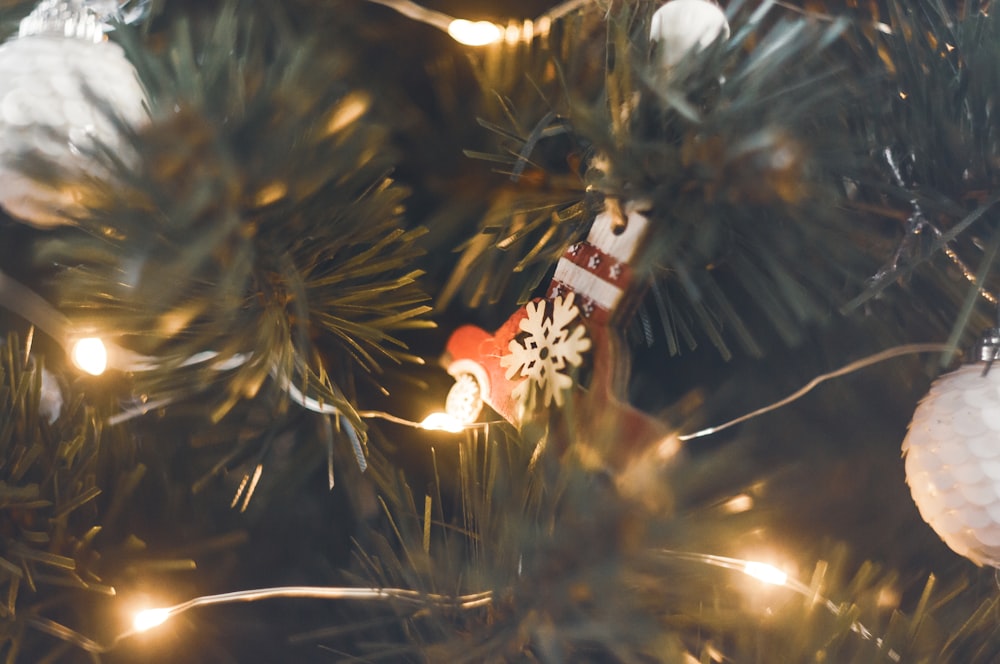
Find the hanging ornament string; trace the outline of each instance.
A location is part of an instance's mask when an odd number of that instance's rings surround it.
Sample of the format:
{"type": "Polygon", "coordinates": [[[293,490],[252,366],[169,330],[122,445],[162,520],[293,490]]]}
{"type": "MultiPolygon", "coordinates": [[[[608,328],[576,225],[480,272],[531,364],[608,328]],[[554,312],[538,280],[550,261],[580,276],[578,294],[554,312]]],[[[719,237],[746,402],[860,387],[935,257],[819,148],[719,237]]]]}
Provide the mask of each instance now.
{"type": "Polygon", "coordinates": [[[687,441],[717,433],[741,423],[781,408],[799,399],[824,382],[897,357],[908,355],[932,352],[946,353],[956,351],[952,345],[944,343],[926,343],[924,344],[911,344],[894,347],[852,362],[836,370],[819,375],[795,392],[780,400],[721,424],[692,433],[678,436],[679,441],[687,441]]]}

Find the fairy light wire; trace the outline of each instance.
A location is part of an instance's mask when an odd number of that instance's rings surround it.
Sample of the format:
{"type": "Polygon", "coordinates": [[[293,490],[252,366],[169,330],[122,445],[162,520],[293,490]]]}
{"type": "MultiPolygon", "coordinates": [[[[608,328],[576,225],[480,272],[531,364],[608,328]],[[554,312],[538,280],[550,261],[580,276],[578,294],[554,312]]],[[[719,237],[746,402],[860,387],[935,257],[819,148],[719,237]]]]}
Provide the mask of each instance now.
{"type": "Polygon", "coordinates": [[[553,21],[557,20],[594,2],[594,0],[569,0],[542,14],[536,19],[536,23],[541,23],[546,20],[553,21]]]}
{"type": "MultiPolygon", "coordinates": [[[[781,408],[797,400],[824,382],[899,356],[929,352],[955,352],[955,345],[946,343],[926,343],[897,346],[855,361],[833,371],[819,375],[797,391],[780,400],[716,426],[677,436],[683,442],[714,434],[746,421],[781,408]]],[[[44,299],[0,271],[0,305],[14,311],[68,346],[70,323],[63,315],[44,299]]],[[[357,433],[337,407],[307,396],[288,378],[281,381],[282,387],[294,402],[313,412],[338,416],[350,439],[354,453],[362,470],[366,467],[364,452],[357,433]]],[[[136,371],[149,370],[159,365],[154,357],[142,356],[110,344],[108,349],[111,366],[136,371]]],[[[381,411],[359,411],[361,418],[377,418],[415,428],[432,429],[424,423],[416,422],[381,411]]],[[[119,424],[154,408],[166,405],[170,400],[160,400],[151,404],[145,404],[112,417],[108,422],[119,424]]],[[[250,354],[240,354],[215,365],[216,370],[224,371],[239,367],[250,359],[250,354]]],[[[188,358],[182,365],[187,366],[211,361],[219,355],[213,351],[207,351],[188,358]]],[[[459,430],[480,429],[488,426],[490,422],[476,423],[460,425],[459,430]]]]}
{"type": "MultiPolygon", "coordinates": [[[[805,583],[769,564],[742,559],[710,554],[663,549],[659,551],[660,554],[674,559],[699,563],[740,572],[767,584],[787,588],[823,607],[836,617],[842,617],[844,609],[805,583]]],[[[891,648],[885,649],[884,639],[877,636],[859,620],[853,620],[849,627],[855,633],[864,639],[872,642],[885,653],[888,658],[896,662],[901,661],[901,655],[891,648]]]]}
{"type": "MultiPolygon", "coordinates": [[[[595,0],[568,0],[541,14],[536,19],[510,20],[507,28],[490,21],[472,21],[427,8],[411,0],[367,0],[371,3],[387,7],[410,19],[433,27],[445,32],[460,43],[471,46],[483,46],[507,40],[510,44],[519,41],[531,41],[534,37],[547,35],[552,23],[586,7],[595,4],[595,0]],[[488,37],[483,37],[483,29],[490,28],[488,37]]],[[[838,19],[834,16],[800,9],[789,3],[772,0],[771,4],[817,19],[832,22],[838,19]]],[[[881,33],[892,34],[891,26],[875,20],[874,25],[881,33]]],[[[770,5],[766,4],[762,9],[766,10],[770,5]]]]}
{"type": "MultiPolygon", "coordinates": [[[[491,606],[495,599],[495,593],[490,590],[454,596],[399,588],[376,588],[305,586],[286,586],[230,592],[196,597],[174,605],[141,610],[134,615],[132,627],[119,633],[108,644],[102,644],[49,619],[36,616],[29,619],[30,624],[41,631],[63,639],[89,652],[106,653],[117,647],[123,640],[155,628],[176,616],[201,607],[225,604],[254,602],[280,598],[291,599],[300,598],[330,600],[394,601],[422,607],[430,605],[464,611],[491,606]]],[[[767,584],[787,588],[824,607],[835,616],[842,617],[843,609],[811,587],[792,576],[767,563],[712,554],[661,549],[655,552],[665,557],[739,572],[767,584]]],[[[874,643],[881,649],[886,648],[883,639],[876,636],[859,621],[854,620],[849,628],[861,637],[874,643]]],[[[884,653],[894,661],[900,661],[900,655],[888,648],[884,653]]]]}
{"type": "Polygon", "coordinates": [[[0,272],[0,306],[14,312],[46,333],[54,339],[61,342],[67,338],[70,327],[70,321],[42,297],[30,289],[1,271],[0,272]]]}
{"type": "MultiPolygon", "coordinates": [[[[441,430],[435,427],[429,427],[426,419],[422,422],[411,420],[382,411],[374,410],[361,410],[356,413],[363,419],[378,419],[413,428],[428,430],[441,430]]],[[[491,420],[482,422],[464,423],[460,425],[462,430],[471,430],[486,429],[492,424],[499,424],[506,420],[491,420]]]]}
{"type": "Polygon", "coordinates": [[[159,626],[171,618],[196,608],[213,605],[250,602],[281,598],[302,598],[332,600],[384,601],[396,601],[420,607],[431,604],[445,608],[469,610],[487,606],[493,602],[493,591],[487,591],[455,596],[450,596],[398,588],[365,588],[310,586],[287,586],[240,591],[197,597],[171,606],[148,609],[137,612],[131,628],[119,633],[109,642],[103,644],[50,619],[39,616],[29,617],[26,622],[35,629],[68,642],[90,653],[101,654],[111,652],[124,640],[159,626]]]}
{"type": "MultiPolygon", "coordinates": [[[[147,372],[163,368],[167,363],[158,358],[137,353],[95,336],[86,336],[82,333],[74,333],[70,320],[45,299],[32,290],[0,271],[0,306],[14,312],[36,327],[44,331],[74,357],[74,362],[87,372],[75,356],[79,342],[96,342],[101,344],[101,350],[105,356],[101,371],[88,373],[102,374],[105,365],[122,371],[147,372]]],[[[357,462],[363,473],[367,466],[366,456],[358,433],[340,409],[308,395],[288,377],[279,375],[278,367],[272,367],[271,375],[293,402],[314,413],[337,417],[340,429],[346,432],[357,462]]],[[[252,359],[253,353],[241,353],[222,359],[217,351],[203,351],[184,359],[178,366],[184,368],[209,363],[212,369],[220,372],[238,369],[252,359]]],[[[130,420],[171,404],[174,399],[167,397],[139,404],[107,418],[106,423],[110,426],[120,425],[130,420]]],[[[380,411],[362,411],[359,415],[364,418],[378,418],[411,427],[432,430],[451,430],[432,426],[426,422],[415,422],[380,411]]],[[[455,425],[459,431],[487,428],[491,422],[455,425]]]]}
{"type": "Polygon", "coordinates": [[[90,647],[97,646],[104,652],[112,650],[123,640],[153,628],[176,616],[197,608],[214,605],[251,602],[284,598],[300,598],[330,600],[395,601],[421,607],[430,604],[438,607],[470,610],[487,606],[493,602],[493,591],[488,591],[452,596],[398,588],[366,588],[311,586],[285,586],[279,587],[245,590],[219,594],[201,596],[170,606],[143,610],[136,614],[133,624],[143,624],[145,616],[154,615],[145,627],[134,627],[119,634],[105,647],[83,636],[90,647]]]}
{"type": "MultiPolygon", "coordinates": [[[[367,0],[371,3],[387,7],[412,20],[431,26],[449,34],[456,41],[472,46],[482,46],[504,40],[511,40],[511,32],[500,25],[489,21],[471,21],[428,8],[410,0],[367,0]],[[485,25],[497,28],[491,38],[480,41],[465,41],[463,37],[463,29],[481,27],[485,25]]],[[[594,3],[594,0],[567,0],[532,20],[521,20],[522,30],[514,29],[517,38],[513,41],[521,40],[530,41],[534,36],[546,34],[552,22],[594,3]]],[[[515,25],[519,21],[512,21],[510,25],[515,25]]]]}
{"type": "MultiPolygon", "coordinates": [[[[167,364],[160,359],[131,351],[106,340],[74,329],[70,320],[43,297],[0,270],[0,306],[14,312],[34,326],[44,331],[70,354],[79,368],[98,376],[107,367],[134,372],[147,372],[163,368],[167,364]],[[90,371],[76,354],[81,350],[80,342],[99,344],[103,362],[100,371],[90,371]]],[[[280,375],[275,365],[270,372],[292,401],[313,412],[338,417],[341,428],[345,430],[360,468],[363,472],[367,466],[364,450],[357,432],[339,409],[305,394],[289,377],[280,375]]],[[[244,365],[252,359],[253,353],[239,353],[220,360],[217,351],[202,351],[183,360],[178,366],[185,368],[211,362],[211,368],[217,371],[231,371],[244,365]]],[[[172,403],[171,397],[140,404],[108,418],[106,424],[117,425],[172,403]]]]}
{"type": "Polygon", "coordinates": [[[714,434],[751,419],[781,408],[797,400],[824,382],[894,358],[907,355],[931,352],[949,353],[957,351],[953,344],[943,343],[922,343],[897,346],[854,361],[835,370],[820,375],[814,378],[801,388],[788,396],[769,405],[757,409],[721,424],[677,437],[681,441],[686,441],[714,434]]]}
{"type": "Polygon", "coordinates": [[[447,32],[450,25],[456,18],[445,13],[427,8],[409,0],[367,0],[371,3],[385,6],[408,18],[431,26],[447,32]]]}

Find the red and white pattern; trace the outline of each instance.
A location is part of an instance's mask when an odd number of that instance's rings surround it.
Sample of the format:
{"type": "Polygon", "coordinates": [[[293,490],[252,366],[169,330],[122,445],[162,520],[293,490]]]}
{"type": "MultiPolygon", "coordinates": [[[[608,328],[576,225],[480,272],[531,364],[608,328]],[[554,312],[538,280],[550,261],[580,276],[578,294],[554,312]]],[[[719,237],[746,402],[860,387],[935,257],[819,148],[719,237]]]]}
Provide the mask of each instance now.
{"type": "Polygon", "coordinates": [[[616,439],[622,437],[637,447],[665,436],[662,424],[617,398],[621,386],[614,384],[619,364],[614,358],[615,328],[626,314],[629,304],[644,285],[636,276],[632,264],[649,229],[649,221],[641,211],[648,207],[639,202],[623,203],[610,198],[595,219],[586,240],[569,246],[559,261],[544,300],[537,300],[517,310],[493,335],[475,326],[462,326],[453,333],[446,347],[449,374],[476,378],[483,401],[511,423],[518,424],[537,415],[532,406],[562,406],[571,391],[579,412],[601,413],[601,425],[591,432],[596,439],[616,439]],[[568,381],[570,369],[581,366],[586,352],[592,378],[586,391],[568,381]],[[539,318],[540,312],[555,312],[560,303],[571,304],[580,326],[567,320],[539,318]],[[572,351],[553,347],[549,337],[560,340],[572,337],[572,351]],[[524,396],[530,393],[529,386],[541,390],[534,404],[524,396]],[[553,358],[553,350],[566,350],[565,357],[557,352],[553,358]],[[521,339],[532,330],[536,333],[529,339],[521,339]],[[531,374],[537,367],[545,376],[531,374]]]}
{"type": "Polygon", "coordinates": [[[631,263],[648,228],[648,220],[639,210],[642,206],[634,202],[627,202],[622,210],[612,198],[605,204],[605,210],[596,217],[586,241],[571,245],[559,261],[547,294],[550,299],[572,292],[576,294],[582,314],[594,324],[603,325],[610,323],[617,313],[633,282],[633,272],[631,263]]]}

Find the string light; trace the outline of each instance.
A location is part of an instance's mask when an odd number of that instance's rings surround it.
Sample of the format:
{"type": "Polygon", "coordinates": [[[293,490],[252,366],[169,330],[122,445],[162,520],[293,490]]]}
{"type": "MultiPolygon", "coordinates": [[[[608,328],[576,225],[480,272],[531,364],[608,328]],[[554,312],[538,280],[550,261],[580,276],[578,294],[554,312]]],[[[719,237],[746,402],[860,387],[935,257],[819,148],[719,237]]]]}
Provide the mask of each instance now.
{"type": "Polygon", "coordinates": [[[764,583],[772,585],[783,586],[787,584],[789,576],[781,570],[771,565],[764,563],[752,561],[747,561],[742,570],[747,575],[764,583]]]}
{"type": "Polygon", "coordinates": [[[433,431],[443,431],[451,433],[460,433],[466,430],[466,425],[447,413],[441,412],[435,412],[427,416],[419,425],[423,429],[433,431]]]}
{"type": "Polygon", "coordinates": [[[429,9],[409,0],[368,0],[369,2],[387,7],[415,21],[429,25],[449,34],[456,41],[467,46],[484,46],[505,41],[509,43],[525,42],[548,35],[552,22],[592,3],[594,0],[569,0],[557,6],[533,20],[511,21],[507,28],[489,21],[473,21],[454,17],[439,11],[429,9]]]}
{"type": "Polygon", "coordinates": [[[103,374],[106,370],[108,365],[108,351],[103,341],[96,337],[87,337],[78,339],[72,344],[71,359],[78,368],[87,373],[96,376],[103,374]]]}
{"type": "Polygon", "coordinates": [[[487,606],[493,602],[493,591],[487,591],[457,596],[449,596],[397,588],[363,588],[308,586],[286,586],[242,591],[197,597],[172,606],[141,609],[134,614],[130,628],[120,633],[107,643],[99,643],[59,623],[40,616],[29,616],[26,621],[31,627],[75,645],[88,652],[101,654],[113,651],[122,641],[160,626],[173,617],[199,607],[212,605],[259,601],[277,598],[304,598],[333,600],[396,601],[420,607],[433,604],[441,607],[468,610],[487,606]]]}
{"type": "Polygon", "coordinates": [[[42,330],[54,340],[63,346],[75,366],[83,371],[95,375],[100,375],[106,371],[109,366],[115,366],[116,362],[128,364],[138,363],[137,355],[108,343],[97,337],[81,335],[66,317],[46,300],[27,287],[0,271],[0,306],[12,311],[36,327],[42,330]]]}
{"type": "Polygon", "coordinates": [[[409,427],[431,431],[443,431],[451,433],[459,433],[466,430],[485,429],[491,424],[498,424],[501,420],[488,421],[484,422],[464,423],[448,413],[436,412],[430,414],[419,422],[393,415],[384,411],[366,410],[357,412],[362,419],[380,419],[409,427]]]}
{"type": "MultiPolygon", "coordinates": [[[[568,0],[532,20],[510,21],[508,27],[489,21],[475,21],[451,16],[445,13],[427,8],[409,0],[368,0],[369,2],[387,7],[412,20],[434,27],[448,34],[459,43],[470,46],[484,46],[505,41],[509,43],[530,42],[535,38],[547,36],[553,22],[594,3],[594,0],[568,0]]],[[[837,20],[835,16],[804,10],[788,2],[777,1],[772,4],[818,19],[830,22],[837,20]]],[[[891,26],[875,20],[872,24],[880,33],[892,34],[891,26]]]]}
{"type": "MultiPolygon", "coordinates": [[[[376,600],[393,600],[418,605],[429,603],[466,610],[488,606],[493,602],[493,591],[486,591],[457,596],[449,596],[397,588],[359,588],[341,587],[288,586],[249,590],[197,597],[172,606],[142,609],[133,616],[132,629],[119,635],[108,649],[127,637],[150,630],[163,624],[173,617],[196,608],[211,605],[258,601],[277,598],[290,598],[376,600]]],[[[663,550],[663,554],[712,566],[736,570],[765,583],[809,592],[809,588],[800,582],[794,581],[785,573],[773,566],[765,563],[713,555],[663,550]]]]}
{"type": "MultiPolygon", "coordinates": [[[[117,647],[121,641],[164,624],[173,617],[196,608],[213,605],[250,602],[279,598],[303,598],[333,600],[394,601],[417,606],[436,605],[441,607],[468,610],[490,606],[494,600],[493,590],[454,596],[397,588],[369,588],[306,586],[284,586],[201,596],[170,606],[141,609],[133,615],[131,628],[120,633],[108,644],[102,644],[46,618],[35,616],[27,621],[35,628],[63,639],[93,653],[106,653],[117,647]]],[[[836,617],[842,617],[842,608],[816,590],[769,563],[711,554],[663,549],[657,552],[665,557],[739,572],[762,583],[789,589],[824,607],[836,617]]],[[[849,628],[864,639],[872,641],[881,649],[885,647],[883,639],[876,636],[859,621],[853,621],[849,628]]],[[[892,649],[883,651],[891,661],[900,661],[900,655],[892,649]]]]}
{"type": "Polygon", "coordinates": [[[142,610],[137,612],[133,620],[133,630],[138,633],[144,632],[163,624],[171,617],[170,608],[153,608],[142,610]]]}
{"type": "Polygon", "coordinates": [[[930,352],[955,352],[956,348],[952,344],[940,343],[930,343],[926,344],[911,344],[894,347],[852,362],[836,370],[817,376],[804,386],[792,394],[769,405],[758,409],[719,425],[711,427],[692,433],[678,436],[679,441],[687,441],[720,432],[735,425],[781,408],[797,400],[822,383],[834,378],[849,374],[872,365],[900,356],[930,352]]]}
{"type": "MultiPolygon", "coordinates": [[[[69,641],[90,652],[105,653],[117,647],[121,641],[162,625],[172,618],[193,609],[205,606],[259,601],[278,598],[303,598],[333,600],[394,601],[419,606],[430,604],[462,610],[468,610],[490,606],[494,600],[493,590],[456,596],[451,596],[397,588],[367,588],[304,586],[284,586],[201,596],[171,606],[142,609],[134,614],[131,628],[117,635],[109,644],[103,645],[48,619],[37,617],[29,620],[34,627],[69,641]]],[[[810,587],[769,563],[716,555],[663,549],[658,554],[671,558],[739,572],[762,583],[789,589],[823,606],[836,617],[841,617],[843,612],[839,606],[810,587]]],[[[864,639],[872,641],[880,648],[884,648],[884,640],[876,636],[859,621],[853,621],[849,628],[864,639]]],[[[900,655],[891,648],[884,652],[891,661],[900,661],[900,655]]]]}
{"type": "MultiPolygon", "coordinates": [[[[763,583],[789,589],[806,598],[824,607],[834,616],[840,618],[843,614],[842,608],[829,599],[821,595],[813,588],[773,566],[766,563],[716,555],[669,550],[661,550],[660,554],[673,558],[740,572],[763,583]]],[[[874,635],[862,622],[855,620],[850,625],[850,629],[864,639],[874,642],[882,650],[885,646],[883,639],[874,635]]],[[[891,648],[883,651],[888,658],[898,663],[902,658],[899,653],[891,648]]]]}
{"type": "Polygon", "coordinates": [[[500,26],[488,21],[470,21],[463,19],[453,19],[447,27],[448,34],[459,43],[471,46],[481,46],[498,42],[504,37],[504,31],[500,26]]]}
{"type": "Polygon", "coordinates": [[[105,651],[110,650],[124,639],[160,626],[173,617],[193,609],[204,606],[259,601],[278,598],[303,598],[332,600],[397,601],[419,606],[431,604],[463,610],[468,610],[487,606],[493,602],[493,591],[487,591],[457,596],[449,596],[397,588],[362,588],[307,586],[285,586],[202,596],[171,606],[146,609],[136,612],[130,630],[117,636],[109,646],[101,648],[105,651]]]}
{"type": "MultiPolygon", "coordinates": [[[[128,372],[145,372],[160,369],[163,363],[154,357],[136,353],[95,336],[82,336],[75,332],[69,320],[46,300],[27,287],[0,271],[0,306],[9,309],[46,333],[65,348],[75,366],[81,370],[93,375],[102,375],[109,367],[128,372]]],[[[278,381],[292,401],[311,411],[321,414],[338,416],[351,441],[354,453],[362,470],[367,466],[363,448],[357,433],[337,407],[306,395],[286,377],[278,381]]],[[[244,365],[253,357],[251,353],[239,353],[219,361],[217,351],[203,351],[187,358],[178,366],[185,367],[212,362],[211,368],[218,371],[229,371],[244,365]]],[[[141,404],[110,417],[107,424],[119,424],[170,404],[172,399],[161,399],[141,404]]],[[[277,368],[272,368],[272,377],[277,377],[277,368]]]]}

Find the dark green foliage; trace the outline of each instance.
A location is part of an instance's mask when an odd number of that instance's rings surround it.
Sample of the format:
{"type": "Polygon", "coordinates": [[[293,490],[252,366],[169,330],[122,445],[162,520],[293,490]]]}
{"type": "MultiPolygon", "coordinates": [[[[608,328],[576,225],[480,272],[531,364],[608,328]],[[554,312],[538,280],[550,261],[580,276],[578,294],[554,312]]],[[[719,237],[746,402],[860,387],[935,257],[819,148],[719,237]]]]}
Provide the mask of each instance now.
{"type": "Polygon", "coordinates": [[[107,568],[99,551],[121,546],[116,534],[104,533],[110,515],[120,516],[126,499],[145,469],[134,458],[134,446],[106,435],[94,410],[86,405],[79,391],[67,389],[52,373],[43,378],[40,358],[26,355],[26,348],[12,335],[0,349],[0,513],[0,587],[4,599],[0,611],[0,651],[8,661],[40,661],[43,652],[66,653],[66,644],[38,635],[38,624],[50,625],[53,617],[78,623],[86,617],[86,607],[93,602],[86,595],[114,596],[115,590],[111,584],[122,569],[107,568]]]}
{"type": "Polygon", "coordinates": [[[706,337],[727,357],[733,339],[754,355],[762,352],[758,336],[769,327],[789,344],[800,340],[804,325],[823,319],[872,273],[877,236],[843,213],[844,196],[841,179],[858,139],[850,131],[848,114],[857,104],[858,86],[848,84],[847,67],[831,55],[847,23],[825,23],[733,7],[733,37],[687,58],[669,72],[650,66],[648,28],[652,7],[639,4],[612,10],[605,23],[606,37],[576,21],[552,37],[553,48],[503,53],[514,61],[527,60],[523,81],[489,76],[484,84],[536,90],[534,106],[550,109],[544,117],[526,103],[526,92],[505,105],[510,128],[492,124],[505,140],[506,154],[495,157],[520,179],[482,222],[484,237],[471,240],[454,278],[477,303],[482,290],[497,294],[492,277],[498,266],[524,274],[519,293],[527,298],[569,244],[579,238],[604,200],[642,201],[654,227],[640,262],[640,274],[656,283],[645,313],[659,317],[671,354],[706,337]]]}
{"type": "MultiPolygon", "coordinates": [[[[898,449],[914,404],[938,368],[938,358],[899,360],[830,382],[793,406],[687,445],[667,462],[648,449],[624,459],[631,441],[601,440],[602,462],[578,441],[501,425],[465,437],[380,424],[371,428],[369,467],[364,475],[352,461],[325,468],[340,421],[288,406],[288,384],[342,410],[360,430],[355,404],[418,420],[444,401],[447,378],[427,369],[382,371],[415,355],[434,358],[452,329],[474,317],[501,321],[543,284],[560,255],[610,200],[644,200],[655,227],[639,266],[653,284],[640,310],[630,357],[617,358],[636,400],[688,433],[769,404],[818,375],[899,342],[967,340],[995,316],[962,273],[963,265],[995,293],[997,139],[994,119],[1000,72],[997,14],[931,0],[852,3],[729,2],[732,35],[663,73],[650,66],[649,20],[659,1],[585,3],[536,42],[471,51],[382,7],[331,0],[158,1],[149,24],[117,31],[149,91],[151,123],[128,131],[134,155],[100,154],[119,180],[75,182],[87,206],[76,227],[43,233],[0,218],[1,268],[55,300],[71,319],[155,360],[156,366],[82,382],[101,417],[75,396],[51,426],[37,414],[38,372],[14,341],[4,348],[0,402],[1,537],[0,598],[0,639],[20,660],[91,658],[58,622],[99,641],[115,634],[126,599],[93,602],[101,583],[171,599],[286,583],[397,587],[450,595],[492,590],[496,602],[479,608],[295,601],[195,610],[107,655],[110,662],[397,661],[430,662],[890,662],[985,664],[1000,659],[995,574],[954,556],[920,519],[907,491],[898,449]],[[765,586],[700,554],[767,560],[795,571],[807,594],[765,586]],[[99,424],[110,414],[151,401],[169,406],[111,429],[99,424]],[[426,333],[428,308],[416,281],[424,270],[442,330],[426,333]]],[[[569,431],[606,431],[602,414],[567,407],[551,416],[574,418],[569,431]]],[[[552,3],[480,4],[494,17],[538,15],[552,3]]],[[[0,21],[9,27],[32,3],[0,3],[0,21]]],[[[433,8],[464,15],[474,8],[443,0],[433,8]]]]}
{"type": "MultiPolygon", "coordinates": [[[[979,86],[985,98],[969,112],[964,98],[941,93],[957,84],[939,45],[907,59],[899,52],[914,35],[937,34],[943,16],[929,3],[893,4],[889,17],[859,13],[839,22],[779,12],[734,27],[734,37],[679,66],[665,90],[647,69],[642,20],[609,23],[614,52],[606,87],[581,74],[605,40],[577,17],[547,45],[503,51],[508,67],[483,56],[482,77],[501,91],[499,113],[480,123],[501,137],[502,154],[475,153],[518,181],[499,184],[478,236],[468,240],[444,299],[458,292],[477,307],[529,296],[568,243],[579,237],[601,202],[586,193],[658,196],[651,212],[661,220],[648,252],[657,283],[651,304],[661,310],[674,349],[706,333],[722,346],[732,333],[750,349],[773,327],[785,341],[809,340],[801,353],[774,352],[766,362],[723,369],[698,350],[688,366],[635,364],[645,385],[680,392],[709,412],[724,402],[740,413],[791,392],[778,387],[842,365],[848,356],[906,339],[941,338],[963,310],[971,291],[941,243],[902,244],[902,271],[880,273],[898,251],[908,229],[895,221],[912,216],[931,179],[905,166],[898,178],[881,155],[942,139],[932,110],[952,99],[958,124],[993,107],[996,84],[979,86]],[[879,66],[890,58],[905,58],[928,103],[907,107],[923,125],[916,132],[897,120],[896,70],[879,66]],[[866,299],[926,258],[934,262],[905,286],[907,299],[885,294],[847,322],[833,312],[859,294],[866,299]],[[642,91],[625,122],[606,109],[642,91]],[[585,167],[593,154],[609,154],[600,173],[585,167]],[[832,328],[815,332],[809,323],[832,318],[832,328]],[[930,24],[914,30],[909,8],[930,24]],[[890,32],[876,30],[872,18],[885,18],[890,32]]],[[[389,644],[360,648],[372,659],[409,656],[414,661],[655,661],[816,662],[991,662],[998,652],[992,570],[976,574],[946,551],[914,514],[898,461],[898,444],[926,369],[915,362],[865,375],[798,412],[761,422],[731,438],[696,443],[656,489],[675,495],[676,507],[638,505],[600,474],[567,456],[530,466],[530,436],[465,443],[450,462],[439,452],[428,490],[405,482],[384,484],[389,537],[377,537],[361,553],[365,582],[456,594],[491,588],[500,598],[490,611],[446,612],[432,608],[404,617],[398,633],[361,624],[361,642],[383,639],[389,644]],[[661,550],[749,555],[776,549],[801,551],[798,576],[830,605],[782,590],[761,588],[741,575],[661,550]],[[727,501],[745,490],[755,507],[746,513],[730,513],[727,501]]],[[[971,243],[963,255],[973,270],[989,270],[978,258],[993,236],[980,188],[953,182],[944,198],[967,203],[937,223],[971,243]],[[962,235],[975,222],[982,234],[962,235]]],[[[993,160],[990,123],[979,122],[951,151],[927,150],[924,169],[935,172],[993,160]]],[[[995,18],[970,14],[959,29],[974,34],[995,18]]],[[[589,413],[585,426],[597,426],[601,413],[589,413]]],[[[726,419],[698,412],[700,422],[726,419]]],[[[983,41],[985,58],[997,43],[983,41]]]]}
{"type": "Polygon", "coordinates": [[[133,134],[132,146],[140,157],[135,168],[119,163],[120,186],[93,185],[79,229],[68,230],[40,248],[40,258],[65,267],[57,276],[62,303],[75,324],[116,335],[127,346],[154,359],[157,369],[137,375],[138,389],[154,398],[172,398],[220,385],[213,420],[217,420],[239,399],[255,395],[270,375],[282,390],[291,381],[313,398],[338,407],[360,428],[348,396],[355,367],[376,372],[382,364],[410,358],[396,332],[430,325],[420,318],[429,310],[417,285],[420,229],[405,229],[400,218],[404,191],[389,179],[393,156],[385,146],[385,130],[365,119],[373,93],[343,84],[352,63],[339,51],[315,38],[295,34],[277,9],[251,19],[239,3],[229,3],[213,17],[191,25],[183,21],[157,39],[168,40],[158,52],[149,52],[127,35],[128,50],[149,92],[153,121],[133,134]],[[214,360],[179,369],[186,359],[209,350],[215,352],[214,360]],[[229,360],[240,366],[228,371],[217,370],[229,360]]]}
{"type": "MultiPolygon", "coordinates": [[[[571,453],[557,458],[550,449],[539,453],[496,428],[485,435],[470,435],[451,449],[435,453],[431,479],[423,491],[399,477],[383,485],[387,535],[373,535],[359,556],[361,586],[403,587],[454,596],[492,590],[496,599],[490,607],[463,610],[431,604],[418,610],[370,611],[354,618],[357,655],[373,660],[428,662],[655,662],[684,664],[699,661],[770,662],[893,662],[991,661],[1000,644],[992,624],[996,600],[984,598],[967,579],[948,581],[903,579],[880,563],[858,563],[845,547],[826,547],[826,560],[784,559],[794,507],[781,503],[786,464],[753,460],[753,443],[740,442],[717,454],[646,461],[642,473],[614,474],[587,466],[571,453]],[[782,556],[782,568],[799,566],[798,590],[769,586],[743,574],[737,560],[706,556],[705,552],[767,561],[782,556]],[[729,493],[741,474],[755,482],[740,499],[757,503],[744,513],[725,498],[697,496],[712,484],[729,493]],[[897,610],[901,586],[915,591],[907,612],[897,610]],[[706,475],[726,468],[728,483],[706,475]],[[743,460],[744,471],[732,469],[734,458],[743,460]],[[950,620],[971,616],[961,629],[950,620]]],[[[315,637],[320,644],[351,631],[346,629],[315,637]]],[[[784,426],[800,427],[793,416],[783,418],[784,426]]],[[[822,468],[807,461],[798,470],[822,468]]]]}
{"type": "MultiPolygon", "coordinates": [[[[869,145],[870,161],[856,176],[860,187],[858,202],[893,223],[897,248],[871,285],[849,305],[852,309],[902,284],[906,307],[940,299],[955,301],[956,273],[966,272],[995,300],[998,284],[995,274],[998,169],[997,156],[1000,151],[994,114],[1000,92],[1000,23],[995,12],[981,12],[968,8],[953,14],[935,2],[914,4],[890,3],[884,21],[888,29],[877,31],[858,26],[851,41],[872,65],[882,70],[885,82],[868,95],[866,113],[858,115],[859,127],[869,145]]],[[[929,314],[951,326],[953,340],[973,338],[993,311],[978,295],[974,283],[968,283],[962,296],[965,303],[960,315],[930,310],[929,314]]]]}

